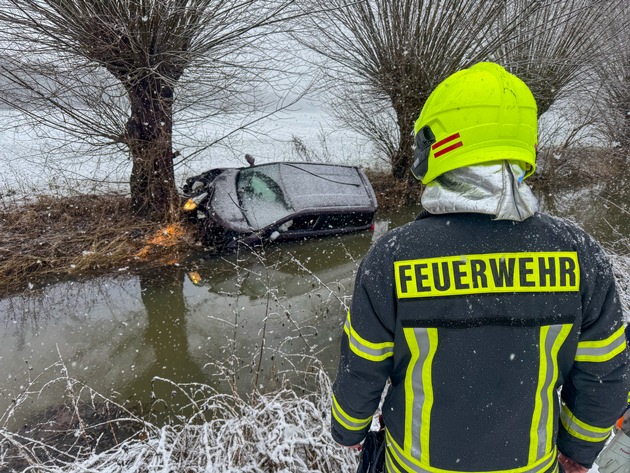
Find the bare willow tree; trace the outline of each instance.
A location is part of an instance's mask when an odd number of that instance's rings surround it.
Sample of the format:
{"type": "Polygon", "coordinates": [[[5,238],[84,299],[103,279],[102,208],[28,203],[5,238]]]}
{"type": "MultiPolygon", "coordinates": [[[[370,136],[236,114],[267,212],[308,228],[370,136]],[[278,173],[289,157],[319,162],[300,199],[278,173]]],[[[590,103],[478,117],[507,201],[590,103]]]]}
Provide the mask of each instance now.
{"type": "Polygon", "coordinates": [[[612,26],[610,43],[611,47],[598,63],[596,70],[604,90],[601,114],[604,134],[611,142],[616,143],[626,152],[630,151],[630,31],[628,27],[630,20],[630,6],[624,2],[613,11],[615,20],[612,26]]]}
{"type": "Polygon", "coordinates": [[[0,5],[0,79],[3,83],[0,100],[66,135],[98,147],[127,151],[132,162],[130,185],[133,208],[138,214],[163,219],[173,215],[177,198],[173,163],[178,153],[172,148],[174,111],[186,110],[186,117],[198,120],[214,115],[254,109],[266,95],[259,90],[278,72],[266,47],[272,34],[280,32],[286,19],[296,12],[293,0],[2,0],[0,5]]]}
{"type": "Polygon", "coordinates": [[[539,116],[548,110],[554,102],[573,93],[575,89],[588,84],[580,84],[580,78],[588,76],[594,65],[600,66],[604,50],[610,47],[612,38],[611,31],[615,8],[620,4],[620,0],[538,0],[538,8],[531,8],[532,1],[527,0],[510,0],[504,21],[509,22],[515,14],[520,18],[510,38],[501,44],[491,56],[527,83],[536,98],[539,116]]]}
{"type": "Polygon", "coordinates": [[[338,85],[336,106],[332,110],[342,122],[367,137],[379,147],[389,159],[394,177],[408,180],[412,156],[413,124],[432,89],[445,78],[457,70],[489,57],[506,38],[519,18],[515,17],[500,30],[496,26],[500,20],[505,18],[505,0],[493,0],[481,2],[475,0],[423,0],[419,1],[397,0],[330,0],[328,8],[313,17],[310,27],[318,32],[304,40],[305,44],[325,58],[331,79],[338,85]]]}
{"type": "Polygon", "coordinates": [[[421,0],[412,2],[404,0],[331,0],[329,8],[313,17],[311,27],[318,33],[303,41],[326,60],[330,78],[337,87],[337,99],[332,107],[334,114],[342,123],[369,138],[386,156],[397,179],[408,179],[412,153],[412,126],[429,94],[437,84],[455,71],[483,60],[497,60],[525,79],[531,87],[539,103],[541,113],[548,109],[569,82],[575,80],[599,52],[606,31],[608,7],[616,1],[582,0],[506,0],[480,2],[476,0],[421,0]]]}

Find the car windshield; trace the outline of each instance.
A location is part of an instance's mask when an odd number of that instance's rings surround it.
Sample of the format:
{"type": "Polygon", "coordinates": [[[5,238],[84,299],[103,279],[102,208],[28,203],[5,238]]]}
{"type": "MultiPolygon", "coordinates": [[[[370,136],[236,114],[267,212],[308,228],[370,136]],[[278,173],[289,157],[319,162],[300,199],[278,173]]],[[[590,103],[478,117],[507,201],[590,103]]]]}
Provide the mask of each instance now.
{"type": "Polygon", "coordinates": [[[279,175],[277,166],[270,165],[253,169],[244,169],[238,174],[237,187],[239,202],[245,216],[250,226],[256,229],[265,227],[285,217],[293,212],[286,202],[284,195],[277,181],[279,175]]]}

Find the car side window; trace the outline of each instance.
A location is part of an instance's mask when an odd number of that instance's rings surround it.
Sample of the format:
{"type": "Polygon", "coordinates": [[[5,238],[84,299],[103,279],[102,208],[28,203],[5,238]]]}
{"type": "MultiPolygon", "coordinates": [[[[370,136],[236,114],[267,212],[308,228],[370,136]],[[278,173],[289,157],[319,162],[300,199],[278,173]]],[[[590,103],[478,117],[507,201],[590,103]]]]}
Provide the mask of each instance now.
{"type": "Polygon", "coordinates": [[[317,229],[327,230],[349,227],[358,227],[368,225],[371,223],[372,218],[370,214],[359,212],[354,212],[349,214],[331,214],[322,216],[317,229]]]}
{"type": "Polygon", "coordinates": [[[308,215],[302,216],[293,217],[293,221],[292,225],[287,229],[290,231],[308,231],[314,229],[318,221],[319,217],[316,215],[308,215]]]}

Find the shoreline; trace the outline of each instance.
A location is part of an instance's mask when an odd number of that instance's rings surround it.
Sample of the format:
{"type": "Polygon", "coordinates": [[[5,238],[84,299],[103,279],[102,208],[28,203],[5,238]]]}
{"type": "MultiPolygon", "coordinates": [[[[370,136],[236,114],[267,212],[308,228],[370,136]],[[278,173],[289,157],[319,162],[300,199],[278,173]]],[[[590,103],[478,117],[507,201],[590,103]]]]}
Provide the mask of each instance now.
{"type": "MultiPolygon", "coordinates": [[[[183,214],[178,222],[168,224],[139,219],[130,212],[129,197],[119,194],[101,194],[64,197],[38,196],[33,202],[6,206],[0,212],[0,295],[4,297],[38,286],[73,278],[86,278],[114,272],[123,266],[132,269],[177,264],[193,251],[202,249],[197,239],[197,227],[187,221],[183,214]]],[[[549,190],[576,189],[618,177],[630,163],[625,154],[614,150],[554,150],[541,151],[539,171],[527,181],[533,188],[549,190]],[[545,165],[553,161],[553,167],[545,165]]],[[[405,202],[420,202],[421,186],[395,180],[388,172],[366,169],[367,173],[376,194],[380,212],[403,208],[405,202]]]]}

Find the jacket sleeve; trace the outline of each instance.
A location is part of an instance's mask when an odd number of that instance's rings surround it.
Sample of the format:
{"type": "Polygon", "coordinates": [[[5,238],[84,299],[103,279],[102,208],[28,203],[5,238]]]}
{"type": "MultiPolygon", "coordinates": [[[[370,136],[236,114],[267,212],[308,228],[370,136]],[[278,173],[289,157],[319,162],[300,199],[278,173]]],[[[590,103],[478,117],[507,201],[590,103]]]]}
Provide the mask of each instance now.
{"type": "Polygon", "coordinates": [[[583,282],[582,301],[583,319],[573,367],[562,388],[560,420],[557,445],[562,453],[579,463],[590,468],[609,437],[613,426],[627,404],[629,387],[628,356],[620,302],[612,270],[606,256],[599,246],[589,239],[587,243],[587,250],[580,256],[583,260],[581,264],[583,282]]]}
{"type": "Polygon", "coordinates": [[[392,366],[394,346],[394,308],[391,293],[393,288],[388,270],[393,272],[393,267],[378,257],[378,250],[369,252],[361,264],[357,274],[351,307],[348,313],[343,329],[339,367],[333,387],[332,410],[332,436],[338,443],[348,446],[355,445],[364,439],[370,427],[373,415],[378,407],[381,396],[392,366]]]}

